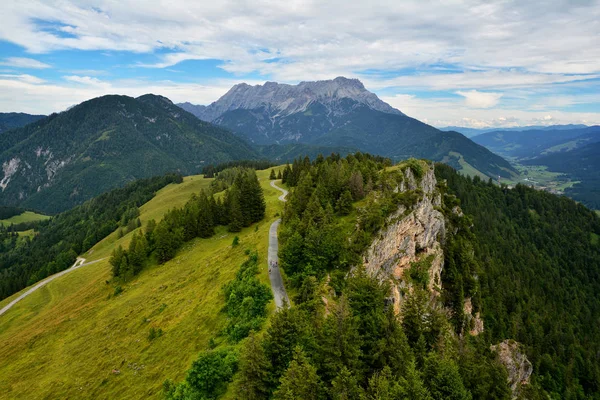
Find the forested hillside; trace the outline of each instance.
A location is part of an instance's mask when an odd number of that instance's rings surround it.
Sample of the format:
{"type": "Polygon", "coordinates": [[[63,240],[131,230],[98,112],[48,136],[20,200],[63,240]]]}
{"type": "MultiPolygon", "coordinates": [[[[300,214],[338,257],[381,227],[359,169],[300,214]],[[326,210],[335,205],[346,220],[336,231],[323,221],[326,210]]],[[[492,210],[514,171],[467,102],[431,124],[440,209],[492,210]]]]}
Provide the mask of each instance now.
{"type": "Polygon", "coordinates": [[[70,267],[78,255],[86,251],[120,226],[127,230],[132,230],[138,227],[139,207],[151,199],[158,190],[170,183],[181,182],[182,177],[178,175],[168,175],[137,181],[104,194],[38,225],[36,235],[22,243],[12,240],[3,242],[3,250],[0,254],[0,300],[50,275],[70,267]]]}
{"type": "Polygon", "coordinates": [[[22,113],[0,113],[0,133],[7,130],[21,127],[36,121],[45,117],[44,115],[34,115],[22,113]]]}
{"type": "MultiPolygon", "coordinates": [[[[265,332],[254,332],[237,347],[233,339],[229,345],[203,351],[180,385],[165,382],[165,393],[168,399],[216,398],[257,399],[433,399],[510,398],[506,372],[485,343],[478,339],[459,338],[445,313],[420,285],[419,266],[407,279],[415,285],[402,306],[403,319],[399,319],[389,301],[390,288],[387,283],[371,276],[362,267],[354,268],[380,228],[387,224],[386,218],[400,206],[413,207],[422,196],[416,187],[400,191],[395,190],[407,174],[422,175],[426,164],[415,160],[387,171],[390,160],[357,153],[341,159],[338,155],[312,161],[304,158],[285,168],[282,174],[287,185],[293,188],[283,216],[281,263],[294,290],[293,305],[274,314],[265,332]]],[[[246,297],[242,304],[260,304],[258,294],[246,297]]]]}
{"type": "MultiPolygon", "coordinates": [[[[526,353],[534,365],[533,381],[541,396],[549,395],[553,398],[598,398],[600,394],[600,371],[598,357],[600,350],[600,246],[600,219],[589,209],[569,199],[519,185],[512,190],[484,181],[462,177],[449,167],[438,164],[435,169],[438,180],[447,180],[447,194],[456,196],[458,201],[446,196],[446,207],[451,208],[458,204],[472,223],[472,236],[460,238],[465,244],[465,249],[472,248],[480,289],[481,309],[485,324],[484,338],[490,344],[510,337],[526,345],[526,353]]],[[[465,264],[458,262],[454,271],[447,269],[446,280],[452,276],[453,281],[463,281],[465,264]]]]}
{"type": "Polygon", "coordinates": [[[0,203],[4,205],[17,205],[54,213],[66,210],[106,191],[137,179],[173,172],[188,174],[199,173],[205,165],[240,159],[257,158],[257,154],[244,142],[228,131],[199,120],[161,96],[147,95],[136,98],[125,96],[108,95],[87,101],[59,114],[55,114],[19,129],[15,129],[0,135],[0,162],[3,166],[0,179],[0,203]]]}

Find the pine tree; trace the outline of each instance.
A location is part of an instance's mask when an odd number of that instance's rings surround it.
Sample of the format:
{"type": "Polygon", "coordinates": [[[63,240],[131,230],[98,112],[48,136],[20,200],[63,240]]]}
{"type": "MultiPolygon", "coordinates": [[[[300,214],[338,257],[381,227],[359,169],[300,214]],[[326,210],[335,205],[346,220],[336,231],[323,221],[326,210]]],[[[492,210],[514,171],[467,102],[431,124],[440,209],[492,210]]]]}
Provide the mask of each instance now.
{"type": "Polygon", "coordinates": [[[332,382],[332,386],[330,390],[330,395],[333,400],[357,400],[362,399],[364,395],[356,379],[348,369],[344,366],[332,382]]]}
{"type": "Polygon", "coordinates": [[[268,398],[269,393],[268,376],[270,368],[270,364],[265,354],[264,349],[260,340],[255,333],[251,333],[245,342],[241,352],[240,359],[236,398],[243,400],[256,400],[268,398]]]}
{"type": "Polygon", "coordinates": [[[244,224],[244,219],[240,205],[239,201],[239,197],[237,193],[237,188],[232,187],[229,192],[229,207],[228,214],[230,222],[228,229],[231,232],[240,232],[244,224]]]}
{"type": "Polygon", "coordinates": [[[352,195],[349,190],[345,190],[340,197],[336,203],[336,212],[340,215],[344,216],[349,214],[352,210],[352,203],[353,199],[352,195]]]}
{"type": "Polygon", "coordinates": [[[270,180],[274,180],[277,179],[274,169],[271,169],[270,175],[269,178],[270,180]]]}
{"type": "Polygon", "coordinates": [[[449,359],[441,358],[438,354],[431,352],[425,360],[425,380],[433,398],[436,399],[461,400],[470,400],[471,396],[464,386],[457,366],[455,362],[449,359]]]}
{"type": "Polygon", "coordinates": [[[277,177],[278,180],[282,180],[282,174],[281,170],[278,170],[277,177]]]}
{"type": "Polygon", "coordinates": [[[350,306],[346,297],[342,296],[325,321],[322,332],[322,341],[321,356],[323,360],[322,366],[324,379],[331,380],[338,374],[341,369],[345,367],[352,371],[361,371],[361,346],[362,342],[358,330],[358,324],[356,318],[352,313],[350,306]]]}
{"type": "Polygon", "coordinates": [[[294,351],[294,356],[288,368],[280,379],[281,384],[272,397],[276,400],[315,400],[319,399],[321,390],[321,384],[315,367],[311,365],[309,361],[299,346],[294,351]]]}
{"type": "Polygon", "coordinates": [[[114,250],[113,251],[110,258],[109,263],[111,264],[113,277],[118,277],[122,274],[120,272],[120,268],[123,258],[127,257],[126,256],[125,252],[122,247],[123,246],[118,245],[120,246],[114,250]]]}
{"type": "Polygon", "coordinates": [[[361,200],[364,196],[363,178],[360,171],[354,171],[350,177],[349,186],[352,196],[354,200],[361,200]]]}
{"type": "Polygon", "coordinates": [[[401,397],[402,399],[411,400],[433,400],[428,390],[425,386],[419,373],[416,369],[415,361],[409,361],[406,365],[406,372],[403,377],[399,380],[401,397]]]}
{"type": "Polygon", "coordinates": [[[390,368],[387,366],[380,371],[375,372],[369,379],[365,399],[370,400],[391,400],[400,399],[399,394],[400,388],[394,376],[393,376],[390,368]]]}

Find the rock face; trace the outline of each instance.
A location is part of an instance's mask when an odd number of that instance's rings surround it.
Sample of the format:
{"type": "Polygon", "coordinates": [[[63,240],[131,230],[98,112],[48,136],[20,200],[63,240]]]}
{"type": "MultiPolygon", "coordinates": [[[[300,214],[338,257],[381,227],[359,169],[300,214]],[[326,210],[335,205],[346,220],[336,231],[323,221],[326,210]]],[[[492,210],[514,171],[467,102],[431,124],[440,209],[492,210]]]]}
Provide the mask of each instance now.
{"type": "Polygon", "coordinates": [[[480,312],[476,312],[473,316],[473,307],[471,298],[466,298],[464,302],[464,308],[463,310],[465,315],[466,321],[466,326],[470,327],[469,331],[469,335],[476,336],[480,334],[484,331],[484,324],[482,318],[481,320],[480,312]]]}
{"type": "Polygon", "coordinates": [[[513,399],[515,399],[519,396],[522,386],[529,384],[529,379],[533,371],[533,366],[524,353],[520,348],[520,344],[513,340],[506,340],[496,345],[491,346],[491,350],[497,352],[500,360],[507,370],[508,374],[508,380],[512,393],[513,399]]]}
{"type": "Polygon", "coordinates": [[[235,85],[220,99],[206,107],[193,105],[189,103],[180,104],[181,107],[194,114],[200,119],[210,122],[214,121],[227,112],[238,109],[251,110],[262,108],[268,109],[274,118],[287,116],[299,112],[305,112],[311,103],[317,102],[330,107],[333,112],[337,111],[336,103],[343,99],[350,99],[378,111],[399,115],[403,114],[378,98],[374,93],[369,92],[359,80],[338,77],[332,80],[308,82],[302,82],[297,85],[280,84],[275,82],[267,82],[263,85],[252,86],[245,83],[235,85]]]}
{"type": "Polygon", "coordinates": [[[442,245],[445,235],[445,222],[443,214],[434,208],[441,204],[441,197],[436,188],[437,183],[432,166],[424,174],[420,182],[416,181],[411,169],[405,169],[405,180],[398,186],[398,191],[403,192],[409,190],[422,190],[422,198],[410,209],[402,206],[389,218],[386,226],[372,243],[364,258],[364,266],[369,274],[383,280],[389,279],[392,285],[392,294],[395,310],[399,313],[403,297],[412,290],[411,281],[404,276],[414,262],[425,260],[429,263],[428,273],[429,277],[428,289],[435,295],[439,294],[441,290],[441,275],[444,259],[442,245]]]}

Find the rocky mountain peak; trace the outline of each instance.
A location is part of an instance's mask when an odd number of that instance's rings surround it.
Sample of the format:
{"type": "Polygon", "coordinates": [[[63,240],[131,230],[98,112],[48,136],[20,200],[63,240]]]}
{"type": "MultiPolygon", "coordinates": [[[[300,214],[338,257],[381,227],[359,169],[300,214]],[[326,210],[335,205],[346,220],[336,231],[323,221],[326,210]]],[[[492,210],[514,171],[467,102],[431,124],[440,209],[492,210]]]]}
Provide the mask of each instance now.
{"type": "MultiPolygon", "coordinates": [[[[379,99],[375,94],[367,90],[360,80],[341,77],[330,80],[301,82],[296,85],[283,84],[269,81],[261,85],[249,85],[245,83],[236,84],[223,96],[218,100],[205,108],[195,108],[196,114],[202,120],[213,121],[229,111],[240,109],[248,110],[261,109],[266,109],[273,118],[282,117],[297,113],[306,111],[311,104],[319,103],[335,112],[339,107],[340,101],[347,99],[351,100],[375,110],[392,114],[403,115],[400,111],[379,99]]],[[[182,103],[182,107],[191,111],[190,105],[182,103]]]]}

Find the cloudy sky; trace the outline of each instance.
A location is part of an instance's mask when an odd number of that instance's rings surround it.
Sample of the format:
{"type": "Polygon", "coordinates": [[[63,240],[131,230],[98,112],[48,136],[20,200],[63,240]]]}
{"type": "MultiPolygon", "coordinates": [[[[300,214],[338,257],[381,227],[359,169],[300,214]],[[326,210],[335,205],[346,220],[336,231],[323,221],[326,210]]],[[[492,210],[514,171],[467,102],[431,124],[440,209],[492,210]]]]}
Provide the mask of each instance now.
{"type": "Polygon", "coordinates": [[[1,0],[0,5],[0,112],[52,113],[90,98],[110,93],[136,96],[150,92],[167,96],[174,101],[207,104],[217,99],[236,83],[260,84],[268,80],[289,83],[347,76],[361,79],[367,88],[407,114],[437,126],[453,125],[474,127],[559,124],[570,123],[600,124],[600,0],[530,1],[370,1],[283,1],[93,0],[1,0]]]}

